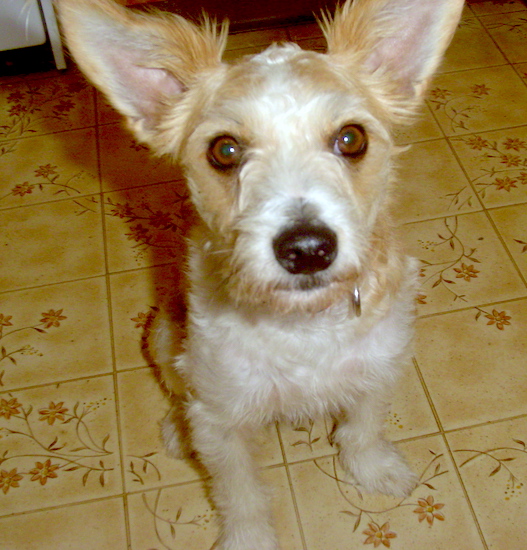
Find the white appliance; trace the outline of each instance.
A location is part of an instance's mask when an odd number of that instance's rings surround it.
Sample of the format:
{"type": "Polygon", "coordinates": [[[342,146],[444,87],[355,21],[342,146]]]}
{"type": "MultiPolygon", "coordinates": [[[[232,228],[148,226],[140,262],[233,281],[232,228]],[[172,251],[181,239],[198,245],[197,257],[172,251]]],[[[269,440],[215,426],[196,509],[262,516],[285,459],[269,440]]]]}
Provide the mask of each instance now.
{"type": "Polygon", "coordinates": [[[0,0],[0,51],[42,45],[49,38],[52,49],[56,67],[60,69],[66,68],[57,22],[51,0],[0,0]]]}

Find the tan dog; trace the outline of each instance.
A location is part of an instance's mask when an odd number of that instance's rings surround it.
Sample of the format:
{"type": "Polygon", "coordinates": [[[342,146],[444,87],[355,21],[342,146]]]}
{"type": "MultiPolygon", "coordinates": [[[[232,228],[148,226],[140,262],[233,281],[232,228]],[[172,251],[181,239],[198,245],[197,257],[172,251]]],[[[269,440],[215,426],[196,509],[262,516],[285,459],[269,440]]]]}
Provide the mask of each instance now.
{"type": "MultiPolygon", "coordinates": [[[[126,117],[134,134],[157,153],[170,156],[184,166],[192,199],[201,218],[190,243],[186,328],[172,322],[170,311],[158,317],[151,342],[169,384],[175,369],[189,387],[185,413],[191,428],[192,444],[212,476],[212,495],[222,519],[219,547],[223,550],[275,550],[279,547],[271,522],[267,496],[260,483],[250,453],[249,437],[257,426],[280,419],[293,421],[322,414],[332,415],[338,423],[334,435],[342,465],[365,490],[407,497],[418,481],[394,447],[382,438],[388,396],[411,339],[416,283],[416,263],[403,255],[395,237],[389,213],[394,179],[393,160],[398,152],[389,134],[393,125],[405,122],[414,113],[458,23],[464,0],[359,0],[345,3],[332,19],[324,16],[322,26],[328,45],[328,54],[304,51],[292,44],[272,46],[262,53],[230,65],[221,62],[226,40],[226,27],[217,28],[207,20],[200,28],[175,15],[135,15],[109,0],[57,0],[68,44],[82,70],[126,117]],[[187,335],[182,347],[178,340],[184,329],[187,335]]],[[[173,413],[164,423],[164,437],[173,455],[181,452],[173,413]]]]}

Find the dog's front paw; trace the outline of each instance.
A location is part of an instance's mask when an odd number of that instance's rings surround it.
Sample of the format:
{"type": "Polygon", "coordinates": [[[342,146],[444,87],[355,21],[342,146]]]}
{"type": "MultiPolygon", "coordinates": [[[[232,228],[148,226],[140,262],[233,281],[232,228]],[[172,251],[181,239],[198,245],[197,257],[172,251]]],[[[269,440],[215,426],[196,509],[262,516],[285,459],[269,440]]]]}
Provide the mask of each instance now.
{"type": "Polygon", "coordinates": [[[354,453],[340,453],[340,460],[344,469],[351,473],[358,484],[368,493],[378,492],[400,498],[408,497],[416,486],[419,478],[411,471],[405,460],[391,443],[382,440],[368,448],[354,453]]]}

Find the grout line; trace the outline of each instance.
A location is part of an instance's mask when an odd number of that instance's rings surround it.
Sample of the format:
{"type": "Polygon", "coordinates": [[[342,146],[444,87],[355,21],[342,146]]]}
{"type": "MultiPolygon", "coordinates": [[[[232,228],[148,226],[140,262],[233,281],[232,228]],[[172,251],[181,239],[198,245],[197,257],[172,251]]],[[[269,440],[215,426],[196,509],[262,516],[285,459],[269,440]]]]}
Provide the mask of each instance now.
{"type": "MultiPolygon", "coordinates": [[[[115,345],[114,322],[113,315],[111,282],[109,266],[109,252],[105,214],[104,195],[104,188],[102,174],[101,145],[100,138],[100,126],[97,124],[96,131],[96,146],[97,166],[99,181],[100,220],[103,243],[105,274],[108,322],[111,354],[113,368],[112,373],[113,382],[116,425],[117,447],[121,473],[121,483],[123,491],[122,499],[124,516],[124,523],[127,547],[131,549],[131,531],[127,491],[124,448],[122,432],[122,424],[118,372],[115,345]]],[[[94,116],[97,123],[99,119],[99,96],[96,92],[94,95],[94,116]]]]}
{"type": "Polygon", "coordinates": [[[426,383],[418,362],[415,357],[412,357],[413,363],[432,412],[440,431],[440,435],[447,450],[452,464],[456,473],[457,478],[462,490],[477,530],[485,550],[489,550],[486,542],[475,511],[467,491],[458,467],[456,463],[442,423],[431,395],[426,384],[426,383]]]}
{"type": "Polygon", "coordinates": [[[478,307],[482,308],[496,305],[501,304],[505,304],[519,302],[523,301],[527,299],[527,294],[521,296],[513,298],[484,303],[478,303],[471,306],[444,311],[426,314],[418,316],[418,320],[426,319],[454,313],[464,312],[469,311],[478,307]]]}
{"type": "Polygon", "coordinates": [[[282,454],[283,462],[283,466],[284,466],[289,485],[289,488],[294,509],[303,550],[307,550],[307,546],[301,517],[296,496],[289,466],[289,464],[285,450],[285,448],[278,423],[275,423],[275,426],[282,454]]]}

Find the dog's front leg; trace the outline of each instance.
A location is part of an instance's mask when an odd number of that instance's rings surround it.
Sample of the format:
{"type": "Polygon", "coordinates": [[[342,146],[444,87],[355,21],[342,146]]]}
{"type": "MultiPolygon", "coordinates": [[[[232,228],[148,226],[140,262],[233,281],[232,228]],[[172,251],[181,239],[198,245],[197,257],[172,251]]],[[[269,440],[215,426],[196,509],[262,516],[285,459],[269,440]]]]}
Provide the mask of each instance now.
{"type": "Polygon", "coordinates": [[[212,497],[222,520],[218,550],[279,550],[275,532],[271,524],[270,503],[264,488],[260,483],[250,449],[248,430],[230,425],[226,425],[202,402],[196,400],[190,403],[187,413],[192,431],[193,444],[202,462],[212,476],[212,497]]]}
{"type": "Polygon", "coordinates": [[[392,443],[385,440],[383,436],[383,428],[388,411],[388,407],[377,387],[375,392],[364,393],[357,397],[355,406],[346,411],[339,420],[338,426],[335,432],[334,441],[339,448],[339,457],[341,464],[346,471],[351,473],[360,486],[370,493],[378,492],[399,497],[407,497],[415,487],[418,481],[417,477],[410,469],[405,460],[392,443]]]}

